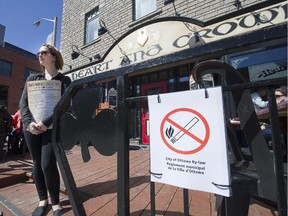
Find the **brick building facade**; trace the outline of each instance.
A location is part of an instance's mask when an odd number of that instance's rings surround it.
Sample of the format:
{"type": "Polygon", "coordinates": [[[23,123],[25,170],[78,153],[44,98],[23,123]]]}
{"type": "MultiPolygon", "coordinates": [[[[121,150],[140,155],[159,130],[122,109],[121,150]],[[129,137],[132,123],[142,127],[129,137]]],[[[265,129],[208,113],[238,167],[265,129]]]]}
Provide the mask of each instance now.
{"type": "MultiPolygon", "coordinates": [[[[183,91],[193,88],[193,83],[191,71],[195,64],[204,60],[215,59],[221,60],[231,65],[242,73],[244,77],[252,82],[287,77],[287,1],[262,0],[236,1],[208,0],[204,1],[180,0],[171,1],[167,0],[156,0],[144,1],[138,0],[106,1],[102,0],[70,1],[64,0],[61,37],[61,49],[65,63],[72,67],[64,69],[64,73],[70,76],[73,81],[99,73],[113,70],[117,71],[126,66],[130,74],[129,79],[129,96],[144,96],[150,94],[183,91]],[[74,52],[78,52],[77,56],[70,56],[74,52]],[[151,5],[145,5],[148,1],[151,5]]],[[[139,139],[142,144],[149,144],[149,111],[146,105],[139,104],[131,108],[130,137],[139,139]]],[[[106,85],[106,91],[113,90],[115,86],[113,82],[106,85]]],[[[235,110],[231,109],[231,118],[236,115],[235,110]]],[[[109,102],[109,98],[101,102],[109,102]]]]}
{"type": "Polygon", "coordinates": [[[36,55],[22,49],[11,44],[4,42],[0,48],[0,93],[0,104],[6,106],[10,114],[14,114],[19,107],[19,101],[21,96],[25,81],[28,75],[32,72],[36,72],[40,71],[40,66],[36,55]]]}
{"type": "MultiPolygon", "coordinates": [[[[225,15],[235,13],[240,10],[262,3],[269,2],[266,0],[250,0],[242,1],[238,6],[237,1],[209,0],[177,0],[173,3],[163,4],[170,1],[158,0],[156,2],[156,10],[136,20],[135,19],[134,0],[108,1],[110,0],[97,0],[73,1],[63,0],[63,9],[61,35],[61,49],[65,63],[75,68],[89,63],[89,59],[82,56],[74,60],[71,60],[72,45],[77,45],[86,56],[92,57],[97,54],[104,55],[104,54],[114,42],[126,32],[139,25],[149,20],[166,17],[175,16],[186,17],[204,22],[208,22],[214,19],[221,18],[225,15]],[[98,7],[98,13],[99,19],[103,21],[109,30],[110,34],[104,34],[95,39],[91,43],[85,44],[85,15],[94,8],[98,7]]],[[[65,66],[66,71],[70,69],[65,66]]]]}

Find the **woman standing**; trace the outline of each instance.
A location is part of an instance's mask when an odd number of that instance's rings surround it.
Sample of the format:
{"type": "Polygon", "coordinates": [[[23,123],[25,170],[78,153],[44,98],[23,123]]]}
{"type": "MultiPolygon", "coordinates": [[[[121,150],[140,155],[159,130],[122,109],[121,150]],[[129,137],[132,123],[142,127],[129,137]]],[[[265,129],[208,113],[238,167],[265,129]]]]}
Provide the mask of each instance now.
{"type": "Polygon", "coordinates": [[[48,205],[48,191],[50,196],[54,216],[58,216],[63,214],[59,200],[60,186],[60,178],[55,156],[51,141],[52,135],[52,131],[49,127],[52,125],[53,117],[53,110],[49,116],[48,116],[43,119],[36,121],[31,111],[31,106],[29,109],[28,96],[28,91],[27,83],[32,81],[57,80],[61,81],[61,95],[62,95],[71,82],[70,78],[58,72],[63,66],[63,59],[61,53],[52,46],[45,44],[40,47],[40,48],[37,54],[43,73],[32,74],[27,78],[20,102],[20,107],[22,119],[24,127],[24,134],[33,162],[33,176],[37,191],[40,200],[38,206],[33,212],[32,216],[40,216],[44,214],[48,205]]]}

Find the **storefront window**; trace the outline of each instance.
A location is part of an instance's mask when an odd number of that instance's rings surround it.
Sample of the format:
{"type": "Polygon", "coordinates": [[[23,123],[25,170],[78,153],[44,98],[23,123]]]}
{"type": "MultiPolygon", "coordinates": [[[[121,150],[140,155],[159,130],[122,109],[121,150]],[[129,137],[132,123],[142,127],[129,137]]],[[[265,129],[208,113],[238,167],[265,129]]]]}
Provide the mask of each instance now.
{"type": "Polygon", "coordinates": [[[134,0],[134,20],[136,20],[156,10],[156,0],[134,0]]]}
{"type": "Polygon", "coordinates": [[[235,68],[241,72],[246,79],[252,82],[271,79],[287,77],[287,48],[285,45],[284,47],[274,48],[275,49],[264,50],[256,52],[247,53],[247,54],[230,57],[230,64],[235,68]]]}
{"type": "MultiPolygon", "coordinates": [[[[285,93],[280,93],[287,98],[287,49],[286,45],[284,46],[274,47],[269,49],[263,48],[257,50],[245,51],[245,53],[240,53],[234,54],[228,57],[228,63],[230,64],[241,73],[246,80],[252,83],[257,82],[261,84],[264,81],[274,80],[276,84],[274,84],[274,89],[281,88],[286,89],[285,93]],[[283,84],[283,80],[286,80],[286,84],[283,84]]],[[[252,98],[256,98],[257,100],[253,99],[253,101],[260,101],[262,108],[257,108],[258,104],[254,104],[258,116],[260,109],[266,110],[268,103],[268,97],[267,87],[261,87],[251,88],[252,98]],[[263,104],[266,106],[264,108],[263,104]]],[[[285,100],[283,104],[279,104],[280,100],[278,102],[276,91],[276,100],[278,109],[281,109],[281,106],[287,106],[287,100],[285,100]]],[[[235,108],[231,107],[228,109],[234,114],[230,116],[237,116],[234,112],[235,108]]]]}

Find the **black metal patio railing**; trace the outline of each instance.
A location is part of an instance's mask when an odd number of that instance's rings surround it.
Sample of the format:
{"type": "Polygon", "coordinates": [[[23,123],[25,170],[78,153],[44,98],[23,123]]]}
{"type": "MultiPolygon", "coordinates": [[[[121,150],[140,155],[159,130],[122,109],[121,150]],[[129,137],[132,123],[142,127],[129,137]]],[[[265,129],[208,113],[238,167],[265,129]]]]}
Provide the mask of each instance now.
{"type": "MultiPolygon", "coordinates": [[[[101,153],[105,155],[111,155],[117,151],[117,179],[118,183],[117,204],[117,214],[125,216],[129,214],[130,210],[129,203],[129,145],[128,122],[129,104],[147,100],[147,97],[139,97],[127,98],[128,86],[129,85],[127,73],[124,68],[113,71],[98,74],[79,80],[73,82],[62,97],[54,110],[52,142],[63,180],[65,184],[74,215],[86,215],[85,210],[79,196],[75,182],[65,154],[65,150],[69,149],[81,141],[82,156],[84,161],[89,159],[89,152],[87,152],[87,146],[89,142],[101,153]],[[92,114],[97,109],[100,102],[99,92],[101,92],[101,82],[105,82],[108,80],[117,80],[117,92],[118,96],[117,111],[107,111],[98,116],[92,114]],[[96,126],[99,121],[101,122],[102,132],[99,136],[95,135],[95,130],[87,129],[86,125],[87,121],[96,126]],[[75,134],[74,139],[68,139],[65,133],[71,133],[75,134]],[[105,147],[100,145],[105,141],[105,147]],[[81,97],[77,97],[80,93],[81,97]],[[63,133],[64,127],[66,129],[63,133]],[[111,132],[105,132],[106,130],[111,132]]],[[[283,166],[283,155],[280,142],[279,120],[278,119],[276,102],[274,92],[276,85],[287,85],[287,80],[283,79],[276,79],[278,80],[263,81],[255,83],[248,83],[234,84],[223,86],[223,91],[226,92],[242,89],[248,89],[263,86],[267,87],[269,100],[270,119],[273,135],[272,139],[273,143],[273,156],[275,160],[275,175],[277,186],[277,203],[279,215],[283,215],[287,214],[287,194],[285,194],[285,180],[283,166]]],[[[151,215],[155,215],[155,200],[154,183],[151,183],[151,215]]],[[[188,190],[184,188],[184,214],[189,216],[188,199],[188,190]]]]}

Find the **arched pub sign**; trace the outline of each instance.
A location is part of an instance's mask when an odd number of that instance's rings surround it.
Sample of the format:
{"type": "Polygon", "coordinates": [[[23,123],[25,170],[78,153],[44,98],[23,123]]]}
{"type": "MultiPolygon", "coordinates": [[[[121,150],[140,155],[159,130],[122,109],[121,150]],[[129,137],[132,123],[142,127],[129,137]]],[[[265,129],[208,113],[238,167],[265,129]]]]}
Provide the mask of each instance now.
{"type": "Polygon", "coordinates": [[[131,65],[177,52],[187,49],[217,41],[231,37],[244,34],[271,26],[287,22],[287,2],[282,2],[256,11],[244,14],[225,20],[210,25],[193,19],[182,17],[169,17],[150,21],[130,30],[116,41],[105,54],[101,60],[92,65],[80,69],[72,70],[67,74],[73,81],[96,74],[119,68],[126,65],[131,65]]]}

